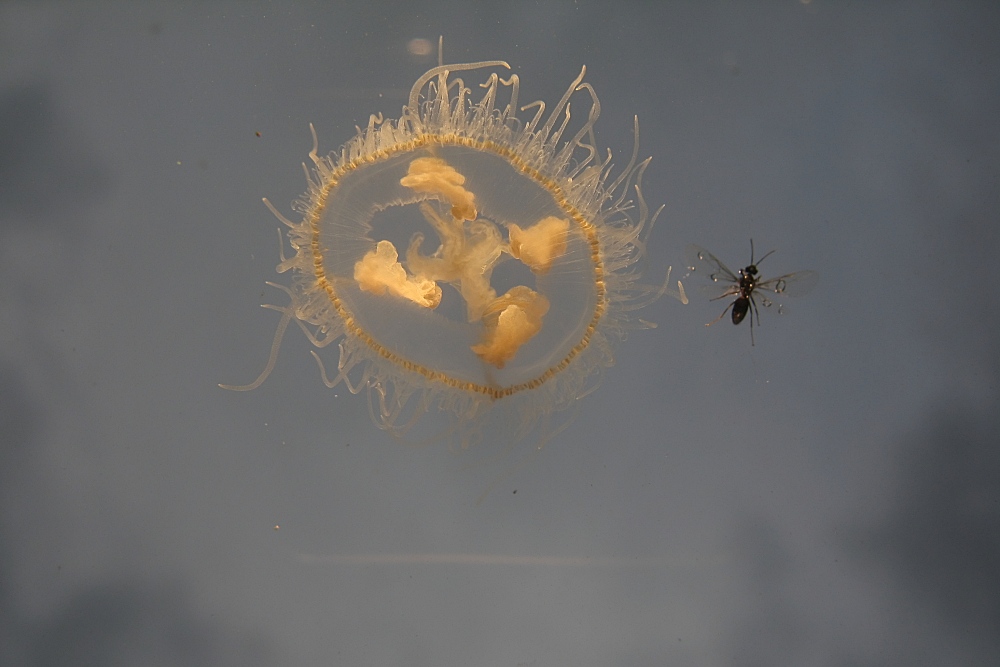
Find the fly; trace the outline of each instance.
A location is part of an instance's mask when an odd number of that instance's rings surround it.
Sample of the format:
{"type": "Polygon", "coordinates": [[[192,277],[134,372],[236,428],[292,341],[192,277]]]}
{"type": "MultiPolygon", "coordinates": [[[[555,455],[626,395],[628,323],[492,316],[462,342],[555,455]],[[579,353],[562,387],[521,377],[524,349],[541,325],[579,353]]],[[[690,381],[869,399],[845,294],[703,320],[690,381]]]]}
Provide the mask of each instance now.
{"type": "Polygon", "coordinates": [[[688,246],[688,269],[693,273],[700,272],[717,285],[707,286],[712,301],[734,296],[736,297],[726,308],[719,317],[706,325],[710,325],[720,320],[731,310],[731,318],[734,325],[739,325],[750,313],[751,340],[754,345],[753,327],[755,318],[759,327],[759,307],[768,308],[777,305],[779,313],[784,312],[779,300],[784,296],[801,296],[811,291],[818,281],[818,274],[813,271],[800,271],[765,280],[761,280],[758,265],[775,251],[770,251],[758,260],[754,259],[753,242],[751,238],[751,258],[749,264],[735,273],[708,251],[696,245],[688,246]]]}

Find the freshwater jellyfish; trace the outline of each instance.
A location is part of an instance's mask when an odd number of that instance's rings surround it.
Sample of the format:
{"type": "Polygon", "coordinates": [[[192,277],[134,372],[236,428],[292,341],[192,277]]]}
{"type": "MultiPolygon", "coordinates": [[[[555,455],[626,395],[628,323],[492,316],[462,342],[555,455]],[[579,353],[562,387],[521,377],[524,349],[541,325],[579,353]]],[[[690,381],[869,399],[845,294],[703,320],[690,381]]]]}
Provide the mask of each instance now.
{"type": "Polygon", "coordinates": [[[248,385],[219,385],[234,390],[256,389],[273,370],[285,329],[294,322],[320,352],[335,342],[340,354],[334,366],[313,351],[325,385],[367,392],[373,421],[396,436],[404,433],[429,411],[444,412],[462,447],[482,436],[484,419],[503,405],[503,424],[519,438],[554,413],[571,406],[596,387],[602,371],[613,364],[612,348],[628,330],[653,327],[636,313],[667,292],[686,303],[681,284],[653,286],[640,283],[646,238],[660,210],[651,215],[640,185],[649,159],[638,161],[638,120],[632,157],[622,169],[613,169],[611,152],[599,153],[592,130],[601,110],[598,97],[581,72],[550,111],[541,100],[518,108],[519,78],[503,60],[435,66],[416,81],[398,120],[375,115],[339,151],[321,157],[314,128],[307,191],[294,207],[302,219],[290,220],[263,201],[284,224],[291,257],[283,253],[276,271],[291,274],[290,285],[270,284],[288,295],[288,305],[264,305],[282,314],[264,370],[248,385]],[[456,74],[482,70],[485,81],[470,88],[456,74]]]}

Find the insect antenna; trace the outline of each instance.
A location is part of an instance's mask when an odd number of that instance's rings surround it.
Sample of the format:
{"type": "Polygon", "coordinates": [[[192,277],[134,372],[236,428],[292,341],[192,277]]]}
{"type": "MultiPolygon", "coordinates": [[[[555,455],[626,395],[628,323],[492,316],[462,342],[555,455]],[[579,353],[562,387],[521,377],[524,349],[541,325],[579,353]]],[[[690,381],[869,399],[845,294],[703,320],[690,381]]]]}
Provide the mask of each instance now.
{"type": "Polygon", "coordinates": [[[775,252],[775,250],[772,250],[767,253],[759,260],[755,262],[754,259],[754,247],[753,240],[751,237],[750,241],[751,247],[751,260],[750,265],[755,266],[761,262],[769,256],[775,252]]]}

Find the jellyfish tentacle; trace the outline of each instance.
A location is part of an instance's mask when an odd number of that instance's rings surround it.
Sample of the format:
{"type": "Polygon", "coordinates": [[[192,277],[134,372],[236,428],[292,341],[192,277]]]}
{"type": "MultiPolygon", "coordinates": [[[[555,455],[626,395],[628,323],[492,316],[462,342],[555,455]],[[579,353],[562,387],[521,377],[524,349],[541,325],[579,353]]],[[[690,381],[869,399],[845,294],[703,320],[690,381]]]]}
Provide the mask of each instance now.
{"type": "Polygon", "coordinates": [[[263,370],[256,380],[246,385],[236,385],[218,384],[221,388],[233,391],[249,391],[257,388],[264,382],[273,370],[277,359],[283,337],[291,320],[294,316],[294,309],[290,306],[282,308],[265,304],[263,307],[268,307],[272,309],[281,311],[283,314],[274,336],[268,360],[263,370]]]}

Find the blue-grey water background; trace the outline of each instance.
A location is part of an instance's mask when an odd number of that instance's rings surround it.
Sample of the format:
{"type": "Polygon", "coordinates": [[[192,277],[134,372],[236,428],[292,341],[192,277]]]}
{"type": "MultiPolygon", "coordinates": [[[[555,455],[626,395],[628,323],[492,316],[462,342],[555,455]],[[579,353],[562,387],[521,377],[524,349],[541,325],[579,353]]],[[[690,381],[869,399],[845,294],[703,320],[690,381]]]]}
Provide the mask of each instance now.
{"type": "Polygon", "coordinates": [[[999,12],[993,3],[778,2],[0,3],[0,665],[595,665],[994,665],[1000,663],[1000,473],[996,286],[1000,93],[999,12]],[[442,446],[406,448],[372,426],[364,397],[323,387],[303,336],[291,330],[273,376],[254,393],[223,392],[216,383],[250,381],[262,367],[278,315],[257,305],[281,297],[263,283],[276,277],[277,223],[260,202],[264,195],[285,212],[305,188],[301,168],[315,123],[323,150],[334,150],[374,113],[396,116],[413,81],[437,60],[409,52],[410,41],[441,36],[448,63],[504,58],[522,80],[522,100],[557,100],[583,64],[602,104],[597,141],[627,159],[638,114],[647,199],[666,207],[649,241],[650,272],[683,264],[686,245],[699,243],[736,268],[749,258],[749,237],[770,256],[765,272],[814,269],[822,282],[787,315],[764,314],[752,348],[746,324],[704,327],[721,309],[696,297],[686,306],[665,297],[642,314],[660,327],[633,333],[617,351],[616,364],[562,433],[475,503],[491,478],[442,446]]]}

